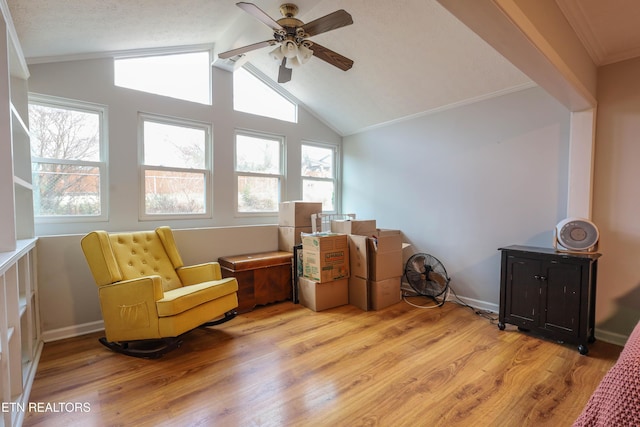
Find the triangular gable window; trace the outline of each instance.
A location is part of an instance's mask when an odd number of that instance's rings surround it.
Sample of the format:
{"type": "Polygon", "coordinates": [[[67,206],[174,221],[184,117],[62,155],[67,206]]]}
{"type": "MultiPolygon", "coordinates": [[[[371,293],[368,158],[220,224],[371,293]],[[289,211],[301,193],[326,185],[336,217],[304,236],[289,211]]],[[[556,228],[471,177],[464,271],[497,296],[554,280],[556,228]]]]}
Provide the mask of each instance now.
{"type": "Polygon", "coordinates": [[[205,51],[185,53],[119,58],[114,61],[114,75],[115,85],[141,91],[199,103],[211,105],[210,51],[205,51]]]}
{"type": "Polygon", "coordinates": [[[276,119],[297,123],[297,105],[275,90],[259,78],[244,68],[239,68],[233,72],[233,94],[234,110],[276,119]]]}

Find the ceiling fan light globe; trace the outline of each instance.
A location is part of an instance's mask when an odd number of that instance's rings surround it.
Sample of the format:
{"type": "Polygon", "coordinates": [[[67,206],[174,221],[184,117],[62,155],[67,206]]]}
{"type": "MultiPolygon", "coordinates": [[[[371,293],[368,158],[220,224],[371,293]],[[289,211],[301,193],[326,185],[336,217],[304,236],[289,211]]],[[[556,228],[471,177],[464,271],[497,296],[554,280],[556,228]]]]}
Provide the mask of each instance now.
{"type": "Polygon", "coordinates": [[[284,58],[284,55],[282,51],[281,46],[278,46],[269,53],[270,57],[279,62],[284,58]]]}
{"type": "Polygon", "coordinates": [[[298,50],[297,60],[302,64],[306,63],[313,55],[313,51],[304,45],[299,45],[298,50]]]}
{"type": "Polygon", "coordinates": [[[295,58],[298,54],[298,48],[294,41],[287,40],[282,43],[281,48],[283,56],[289,59],[295,58]]]}

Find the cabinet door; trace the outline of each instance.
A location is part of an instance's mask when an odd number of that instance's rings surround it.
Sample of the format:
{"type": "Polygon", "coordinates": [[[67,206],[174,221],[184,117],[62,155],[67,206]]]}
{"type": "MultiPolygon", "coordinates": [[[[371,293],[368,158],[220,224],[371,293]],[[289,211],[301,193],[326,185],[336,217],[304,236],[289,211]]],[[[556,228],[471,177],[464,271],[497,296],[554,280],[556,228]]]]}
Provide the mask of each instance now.
{"type": "Polygon", "coordinates": [[[581,298],[582,266],[574,264],[562,263],[551,261],[545,264],[546,286],[543,293],[543,305],[546,309],[543,315],[543,328],[566,334],[575,335],[579,329],[580,304],[581,298]]]}
{"type": "Polygon", "coordinates": [[[507,263],[507,279],[505,309],[505,315],[509,318],[512,323],[515,319],[522,327],[530,327],[535,326],[539,323],[540,287],[541,283],[538,278],[541,267],[541,262],[537,260],[509,256],[507,263]]]}

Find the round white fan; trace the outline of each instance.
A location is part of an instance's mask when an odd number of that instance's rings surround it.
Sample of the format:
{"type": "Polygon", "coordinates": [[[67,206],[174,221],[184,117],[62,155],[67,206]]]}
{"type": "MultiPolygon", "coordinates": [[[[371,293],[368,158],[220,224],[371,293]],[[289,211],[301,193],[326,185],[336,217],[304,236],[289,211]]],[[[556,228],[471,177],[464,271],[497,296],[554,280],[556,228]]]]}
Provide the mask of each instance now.
{"type": "Polygon", "coordinates": [[[554,247],[557,251],[566,252],[592,252],[596,251],[599,238],[599,232],[595,224],[589,220],[583,218],[569,217],[559,222],[555,228],[554,239],[554,247]]]}

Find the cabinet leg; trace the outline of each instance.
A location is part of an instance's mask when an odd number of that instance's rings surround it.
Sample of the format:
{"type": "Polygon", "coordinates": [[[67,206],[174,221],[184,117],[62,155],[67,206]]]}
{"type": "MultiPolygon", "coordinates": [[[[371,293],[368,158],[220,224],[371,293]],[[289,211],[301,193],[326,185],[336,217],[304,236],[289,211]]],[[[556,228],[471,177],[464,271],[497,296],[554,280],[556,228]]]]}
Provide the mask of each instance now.
{"type": "Polygon", "coordinates": [[[505,330],[506,326],[504,322],[500,322],[499,321],[498,326],[500,330],[505,330]]]}
{"type": "Polygon", "coordinates": [[[588,352],[588,347],[586,345],[582,344],[581,343],[578,347],[578,350],[581,355],[586,355],[588,352]]]}

